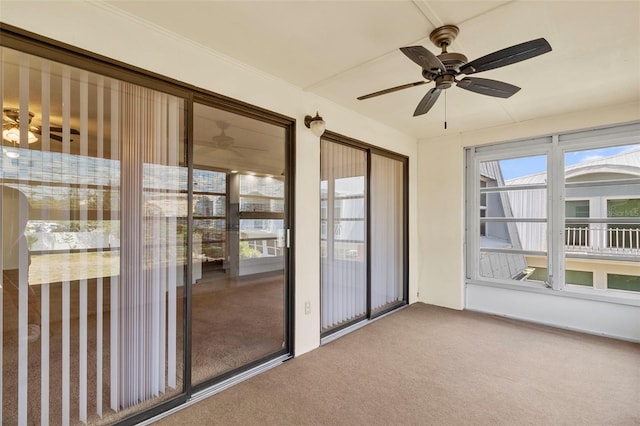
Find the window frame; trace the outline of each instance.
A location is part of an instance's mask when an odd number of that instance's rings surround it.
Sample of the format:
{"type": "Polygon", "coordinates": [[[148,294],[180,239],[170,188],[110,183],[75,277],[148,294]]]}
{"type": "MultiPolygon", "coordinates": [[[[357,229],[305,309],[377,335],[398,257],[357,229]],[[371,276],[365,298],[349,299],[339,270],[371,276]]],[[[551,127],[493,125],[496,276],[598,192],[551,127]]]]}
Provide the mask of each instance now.
{"type": "MultiPolygon", "coordinates": [[[[566,296],[618,302],[640,306],[640,294],[612,289],[594,291],[594,288],[585,288],[566,283],[565,274],[566,260],[572,257],[567,255],[564,243],[566,222],[565,211],[565,201],[577,200],[577,197],[566,198],[565,155],[570,152],[617,147],[628,145],[640,144],[640,122],[631,122],[601,128],[554,134],[533,138],[465,148],[465,284],[478,284],[527,291],[546,292],[566,296]],[[480,171],[480,161],[495,161],[523,157],[531,157],[540,154],[547,154],[547,162],[547,266],[549,273],[549,289],[535,282],[528,282],[480,277],[479,269],[480,249],[480,181],[483,177],[480,171]]],[[[615,261],[637,261],[639,256],[612,256],[608,259],[615,261]]],[[[620,183],[609,183],[613,185],[640,185],[640,177],[626,180],[620,183]]],[[[618,198],[626,199],[637,198],[633,193],[629,195],[607,195],[606,200],[618,198]]],[[[578,186],[586,184],[569,182],[569,186],[574,185],[578,186]]],[[[586,222],[599,221],[590,217],[586,222]]]]}

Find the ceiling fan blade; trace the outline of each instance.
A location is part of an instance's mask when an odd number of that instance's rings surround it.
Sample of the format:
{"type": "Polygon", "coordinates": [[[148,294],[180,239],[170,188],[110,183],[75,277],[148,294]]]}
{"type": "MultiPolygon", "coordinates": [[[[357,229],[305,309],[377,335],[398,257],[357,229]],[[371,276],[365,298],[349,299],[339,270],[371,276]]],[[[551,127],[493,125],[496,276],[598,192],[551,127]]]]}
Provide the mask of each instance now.
{"type": "Polygon", "coordinates": [[[378,96],[413,87],[421,85],[428,83],[428,81],[422,81],[414,82],[386,89],[361,96],[356,99],[361,100],[367,99],[378,96]]]}
{"type": "Polygon", "coordinates": [[[426,113],[430,110],[437,100],[441,93],[441,89],[433,88],[424,96],[417,106],[414,112],[413,116],[415,117],[426,113]]]}
{"type": "MultiPolygon", "coordinates": [[[[49,128],[51,132],[61,133],[63,132],[63,128],[61,127],[50,126],[50,128],[49,128]]],[[[76,135],[80,135],[80,133],[77,129],[71,128],[70,129],[70,134],[76,135]]]]}
{"type": "Polygon", "coordinates": [[[457,87],[477,93],[490,96],[504,98],[508,98],[516,93],[520,90],[520,87],[515,86],[504,82],[481,78],[466,77],[458,82],[457,87]]]}
{"type": "Polygon", "coordinates": [[[446,68],[439,58],[422,46],[401,47],[400,49],[406,56],[417,64],[422,68],[432,73],[445,72],[446,68]]]}
{"type": "Polygon", "coordinates": [[[548,42],[543,37],[506,48],[484,56],[468,63],[460,69],[460,74],[471,74],[488,70],[516,63],[548,52],[552,50],[548,42]]]}
{"type": "MultiPolygon", "coordinates": [[[[54,140],[59,142],[63,142],[63,137],[59,136],[60,135],[52,134],[50,132],[49,136],[51,140],[54,140]]],[[[71,143],[74,140],[70,140],[71,143]]]]}
{"type": "Polygon", "coordinates": [[[245,146],[240,146],[238,145],[233,147],[234,150],[238,150],[239,149],[251,151],[265,152],[269,152],[270,150],[268,149],[255,147],[245,146]]]}
{"type": "MultiPolygon", "coordinates": [[[[55,140],[61,142],[63,142],[63,137],[52,133],[51,134],[50,132],[49,137],[51,140],[55,140]]],[[[32,127],[32,129],[31,131],[35,134],[42,136],[42,133],[41,128],[37,127],[32,127]]],[[[70,142],[73,142],[72,138],[71,140],[70,138],[70,142]]]]}

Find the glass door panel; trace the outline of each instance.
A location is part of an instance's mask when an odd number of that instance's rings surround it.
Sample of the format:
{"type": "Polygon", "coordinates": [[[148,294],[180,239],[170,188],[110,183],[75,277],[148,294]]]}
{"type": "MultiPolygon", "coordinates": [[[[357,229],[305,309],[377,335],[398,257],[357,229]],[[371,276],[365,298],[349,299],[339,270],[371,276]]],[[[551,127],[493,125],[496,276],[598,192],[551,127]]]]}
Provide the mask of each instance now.
{"type": "Polygon", "coordinates": [[[371,258],[371,309],[373,315],[387,311],[405,300],[404,289],[404,250],[404,165],[402,161],[372,153],[371,158],[371,258]]]}
{"type": "Polygon", "coordinates": [[[285,255],[286,203],[285,168],[286,132],[284,128],[201,104],[194,103],[194,141],[193,218],[192,351],[192,382],[197,385],[261,359],[284,352],[286,338],[285,255]]]}
{"type": "Polygon", "coordinates": [[[321,137],[320,228],[321,241],[320,252],[321,284],[321,336],[325,338],[358,322],[374,318],[392,310],[407,302],[407,280],[406,243],[407,239],[406,206],[406,159],[389,153],[380,153],[364,146],[354,146],[343,143],[334,135],[321,137]]]}

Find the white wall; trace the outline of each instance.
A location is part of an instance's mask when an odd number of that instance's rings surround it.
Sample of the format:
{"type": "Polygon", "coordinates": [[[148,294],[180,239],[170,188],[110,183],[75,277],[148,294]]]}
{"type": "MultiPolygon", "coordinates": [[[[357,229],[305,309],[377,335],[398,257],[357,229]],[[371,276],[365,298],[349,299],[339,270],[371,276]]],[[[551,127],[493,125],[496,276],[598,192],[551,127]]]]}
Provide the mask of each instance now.
{"type": "MultiPolygon", "coordinates": [[[[464,278],[464,147],[502,142],[555,133],[640,120],[640,103],[631,103],[592,110],[528,121],[506,126],[485,129],[462,134],[447,134],[445,130],[442,137],[426,140],[420,140],[418,145],[419,189],[418,211],[420,256],[421,260],[419,289],[420,301],[460,309],[465,308],[464,278]]],[[[511,310],[508,315],[514,316],[511,310]]],[[[591,330],[598,333],[602,330],[591,330]]]]}
{"type": "Polygon", "coordinates": [[[320,341],[319,290],[319,140],[304,127],[303,116],[319,111],[326,121],[329,130],[409,156],[410,174],[410,302],[417,301],[417,241],[416,237],[417,179],[417,145],[415,139],[357,114],[278,79],[197,44],[143,22],[137,21],[106,5],[95,2],[51,2],[3,1],[1,20],[8,24],[205,89],[292,117],[296,119],[296,251],[295,350],[298,355],[317,347],[320,341]],[[304,305],[307,300],[311,303],[311,315],[304,315],[304,305]]]}

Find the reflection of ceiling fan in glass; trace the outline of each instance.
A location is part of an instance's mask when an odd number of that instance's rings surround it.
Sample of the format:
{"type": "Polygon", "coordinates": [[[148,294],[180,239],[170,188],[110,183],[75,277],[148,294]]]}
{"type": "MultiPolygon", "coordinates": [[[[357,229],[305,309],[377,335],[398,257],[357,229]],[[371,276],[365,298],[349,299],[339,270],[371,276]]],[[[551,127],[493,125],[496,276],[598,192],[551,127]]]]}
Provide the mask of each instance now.
{"type": "MultiPolygon", "coordinates": [[[[3,129],[2,131],[3,139],[14,144],[20,144],[20,110],[16,108],[5,108],[3,111],[3,129]]],[[[29,121],[28,126],[28,142],[29,144],[37,142],[43,134],[43,130],[42,126],[35,126],[30,124],[34,116],[33,112],[28,112],[29,121]]],[[[49,135],[50,139],[62,142],[63,140],[62,134],[64,129],[60,126],[49,125],[49,135]]],[[[73,135],[78,135],[80,134],[78,130],[71,128],[68,131],[73,135]]]]}
{"type": "Polygon", "coordinates": [[[235,138],[226,134],[226,130],[230,127],[230,123],[220,120],[216,122],[216,126],[220,129],[220,133],[212,137],[210,142],[202,145],[207,145],[217,150],[223,150],[230,151],[239,156],[243,156],[243,154],[238,151],[238,149],[254,151],[267,151],[267,149],[245,146],[237,144],[235,138]]]}
{"type": "Polygon", "coordinates": [[[229,127],[229,123],[222,121],[217,121],[216,123],[217,127],[221,130],[220,134],[213,136],[212,140],[214,148],[219,149],[229,149],[233,145],[235,140],[233,137],[229,136],[225,133],[226,129],[229,127]]]}

